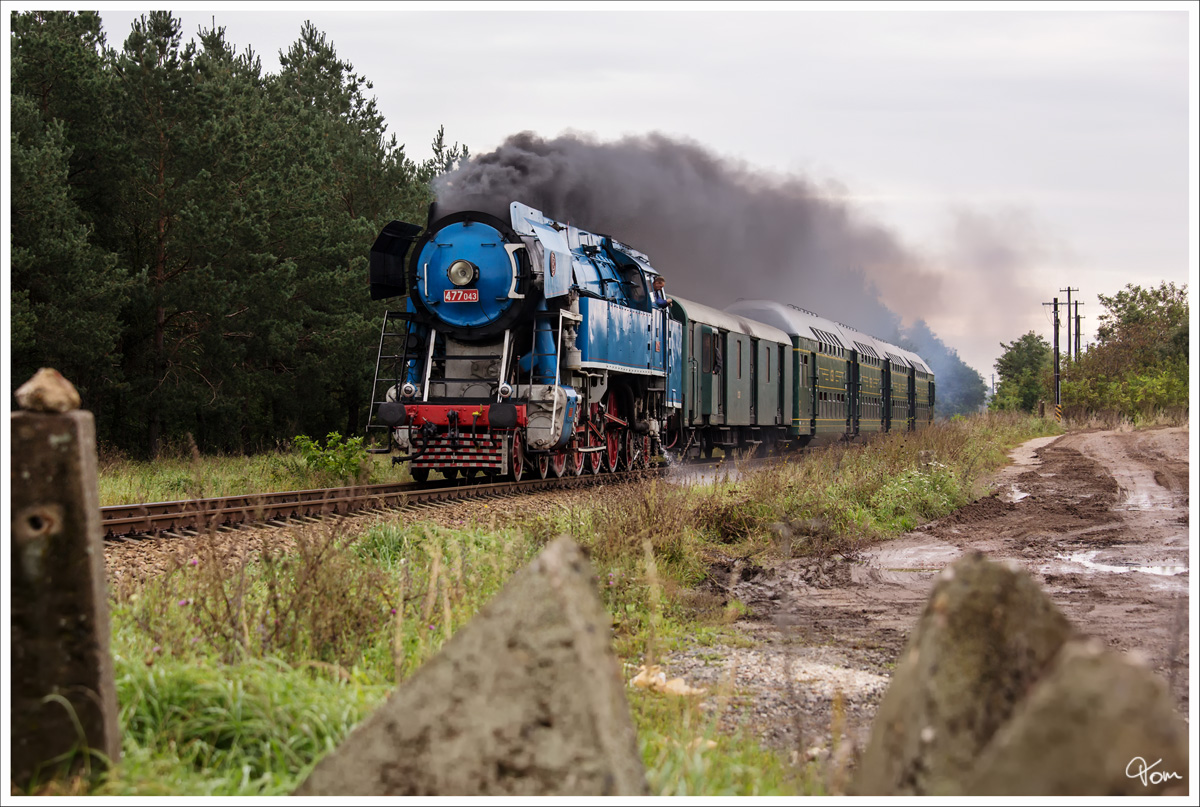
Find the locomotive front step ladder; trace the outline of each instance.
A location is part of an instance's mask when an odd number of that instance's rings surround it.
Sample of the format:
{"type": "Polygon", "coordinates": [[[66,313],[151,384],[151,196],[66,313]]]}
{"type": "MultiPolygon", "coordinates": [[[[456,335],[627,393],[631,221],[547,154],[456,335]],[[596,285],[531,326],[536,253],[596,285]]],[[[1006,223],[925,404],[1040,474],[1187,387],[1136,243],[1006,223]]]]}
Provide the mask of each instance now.
{"type": "MultiPolygon", "coordinates": [[[[428,402],[431,384],[486,382],[496,381],[497,388],[500,380],[474,376],[462,377],[450,377],[445,374],[445,361],[501,361],[500,377],[507,373],[511,344],[507,330],[501,352],[497,354],[493,345],[482,346],[483,352],[465,351],[446,356],[444,349],[439,356],[436,347],[439,335],[436,330],[430,329],[427,345],[422,346],[416,337],[409,338],[409,324],[415,320],[411,313],[400,311],[386,311],[382,327],[374,380],[372,385],[371,408],[367,429],[368,445],[372,443],[371,438],[381,432],[387,434],[387,447],[368,447],[371,453],[389,453],[391,449],[391,428],[377,420],[378,407],[388,400],[389,391],[407,381],[410,361],[421,365],[420,401],[428,402]],[[441,365],[443,371],[434,374],[435,365],[441,365]]],[[[489,392],[489,396],[479,396],[479,400],[489,400],[493,397],[489,392]]],[[[455,401],[468,402],[466,398],[456,397],[455,401]]],[[[377,438],[375,443],[385,442],[377,438]]]]}
{"type": "Polygon", "coordinates": [[[385,311],[384,315],[373,383],[366,441],[369,453],[391,453],[391,428],[377,420],[378,407],[387,401],[386,397],[389,390],[406,380],[405,372],[409,361],[416,356],[410,349],[408,324],[413,318],[410,313],[402,311],[385,311]],[[373,444],[372,437],[378,435],[380,431],[385,436],[383,448],[373,444]]]}

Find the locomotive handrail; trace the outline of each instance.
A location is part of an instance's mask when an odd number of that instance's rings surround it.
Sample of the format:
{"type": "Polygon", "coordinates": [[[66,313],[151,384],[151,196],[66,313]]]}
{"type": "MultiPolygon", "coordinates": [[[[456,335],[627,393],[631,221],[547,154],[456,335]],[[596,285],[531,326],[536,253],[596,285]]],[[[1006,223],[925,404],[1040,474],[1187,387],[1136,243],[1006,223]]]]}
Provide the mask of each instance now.
{"type": "Polygon", "coordinates": [[[505,329],[503,336],[503,344],[500,358],[501,364],[499,371],[499,381],[497,387],[496,398],[497,402],[501,402],[503,398],[500,394],[500,388],[506,383],[506,375],[511,329],[505,329]]]}
{"type": "Polygon", "coordinates": [[[436,341],[437,333],[436,329],[431,327],[429,335],[429,346],[425,369],[425,376],[422,394],[422,401],[427,403],[428,399],[433,354],[436,341]]]}
{"type": "Polygon", "coordinates": [[[551,434],[553,434],[556,422],[558,390],[560,384],[561,364],[561,348],[562,336],[563,310],[559,308],[558,324],[556,338],[556,346],[554,358],[555,374],[554,382],[555,388],[552,405],[552,412],[550,422],[551,434]]]}

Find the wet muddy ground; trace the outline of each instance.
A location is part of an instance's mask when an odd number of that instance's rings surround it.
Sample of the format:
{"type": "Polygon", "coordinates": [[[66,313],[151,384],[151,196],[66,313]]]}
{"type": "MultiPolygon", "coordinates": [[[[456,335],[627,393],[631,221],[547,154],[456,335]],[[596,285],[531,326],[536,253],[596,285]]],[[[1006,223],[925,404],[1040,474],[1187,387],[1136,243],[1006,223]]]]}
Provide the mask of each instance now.
{"type": "Polygon", "coordinates": [[[1038,581],[1082,635],[1097,637],[1114,649],[1140,654],[1168,684],[1185,721],[1189,704],[1189,432],[1182,427],[1130,432],[1082,432],[1031,441],[1011,453],[1014,461],[993,479],[991,495],[917,531],[862,551],[855,558],[793,559],[769,569],[731,566],[716,588],[747,605],[752,613],[736,624],[746,640],[736,647],[694,648],[667,659],[668,674],[728,695],[712,702],[726,728],[741,726],[800,760],[843,756],[846,763],[864,746],[874,713],[910,631],[923,609],[936,573],[965,552],[979,549],[993,559],[1018,563],[1038,581]]]}

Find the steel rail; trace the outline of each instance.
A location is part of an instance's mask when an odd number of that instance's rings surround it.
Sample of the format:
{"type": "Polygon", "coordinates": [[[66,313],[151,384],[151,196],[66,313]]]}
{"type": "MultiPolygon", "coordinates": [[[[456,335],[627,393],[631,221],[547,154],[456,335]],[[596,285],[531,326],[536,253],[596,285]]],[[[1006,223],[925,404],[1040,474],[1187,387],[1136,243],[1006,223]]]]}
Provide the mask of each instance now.
{"type": "Polygon", "coordinates": [[[201,531],[286,519],[346,514],[370,508],[402,508],[426,502],[459,499],[487,498],[505,494],[590,486],[610,482],[629,481],[665,473],[666,465],[648,469],[639,469],[611,474],[570,476],[496,482],[474,485],[445,485],[433,487],[416,484],[384,484],[220,497],[215,498],[107,506],[100,508],[105,539],[148,535],[179,530],[201,531]]]}

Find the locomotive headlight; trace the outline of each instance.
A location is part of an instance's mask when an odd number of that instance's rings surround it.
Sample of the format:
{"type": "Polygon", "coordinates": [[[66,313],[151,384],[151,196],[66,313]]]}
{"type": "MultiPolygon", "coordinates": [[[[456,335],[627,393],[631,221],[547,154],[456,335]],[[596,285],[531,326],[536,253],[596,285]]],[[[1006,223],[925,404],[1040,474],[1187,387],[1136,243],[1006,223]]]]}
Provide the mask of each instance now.
{"type": "Polygon", "coordinates": [[[411,382],[406,382],[401,389],[401,394],[403,397],[410,398],[416,395],[417,389],[411,382]]]}
{"type": "Polygon", "coordinates": [[[499,387],[498,391],[501,398],[506,398],[510,397],[513,391],[511,386],[506,383],[502,383],[499,387]]]}
{"type": "Polygon", "coordinates": [[[474,281],[478,276],[478,270],[476,266],[468,261],[459,259],[451,263],[447,271],[447,275],[450,281],[455,285],[460,287],[465,286],[474,281]]]}

